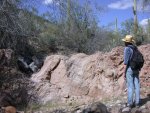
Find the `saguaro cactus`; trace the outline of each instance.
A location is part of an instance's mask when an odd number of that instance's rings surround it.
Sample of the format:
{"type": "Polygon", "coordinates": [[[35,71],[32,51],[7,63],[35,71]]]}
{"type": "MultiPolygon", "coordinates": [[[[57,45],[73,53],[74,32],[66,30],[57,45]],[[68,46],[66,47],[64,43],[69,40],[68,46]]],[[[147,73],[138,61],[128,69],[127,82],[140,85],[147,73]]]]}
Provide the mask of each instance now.
{"type": "Polygon", "coordinates": [[[118,33],[118,19],[116,17],[115,24],[115,32],[118,33]]]}
{"type": "Polygon", "coordinates": [[[70,29],[70,18],[71,14],[69,13],[71,13],[70,9],[71,10],[70,8],[71,2],[70,0],[67,0],[67,17],[68,29],[70,29]]]}
{"type": "Polygon", "coordinates": [[[133,8],[134,20],[134,33],[135,37],[136,37],[138,29],[137,14],[137,0],[133,0],[133,8]]]}

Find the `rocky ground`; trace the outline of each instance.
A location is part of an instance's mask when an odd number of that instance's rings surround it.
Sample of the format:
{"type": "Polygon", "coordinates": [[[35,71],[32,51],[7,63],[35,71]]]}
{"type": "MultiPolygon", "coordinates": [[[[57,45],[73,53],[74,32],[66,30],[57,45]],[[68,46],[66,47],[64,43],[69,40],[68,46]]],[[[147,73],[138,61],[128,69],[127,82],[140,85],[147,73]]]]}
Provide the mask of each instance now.
{"type": "Polygon", "coordinates": [[[79,105],[77,104],[73,104],[65,105],[52,103],[48,103],[44,105],[34,106],[30,107],[29,113],[150,113],[150,91],[149,87],[141,87],[141,103],[139,107],[134,107],[131,109],[130,110],[127,106],[126,108],[127,94],[126,89],[120,96],[116,97],[115,96],[111,98],[103,99],[101,101],[93,102],[86,104],[79,105]]]}
{"type": "Polygon", "coordinates": [[[144,87],[142,88],[141,86],[141,92],[146,92],[142,94],[141,95],[141,103],[139,108],[135,107],[130,110],[130,108],[129,110],[127,106],[126,108],[127,97],[127,93],[126,91],[121,95],[117,98],[115,97],[116,98],[111,100],[113,101],[107,101],[106,104],[107,108],[109,109],[111,113],[149,113],[150,111],[150,94],[149,96],[150,91],[149,87],[144,87]]]}

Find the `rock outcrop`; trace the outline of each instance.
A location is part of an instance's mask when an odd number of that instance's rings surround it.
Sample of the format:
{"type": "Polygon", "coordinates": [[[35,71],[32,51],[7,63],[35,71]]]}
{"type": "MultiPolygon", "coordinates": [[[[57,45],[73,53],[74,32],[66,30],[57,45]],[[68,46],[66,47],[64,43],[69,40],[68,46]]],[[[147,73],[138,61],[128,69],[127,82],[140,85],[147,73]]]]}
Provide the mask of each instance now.
{"type": "MultiPolygon", "coordinates": [[[[51,102],[74,103],[79,103],[81,104],[100,100],[106,98],[115,97],[119,95],[123,92],[125,87],[125,83],[123,77],[122,78],[123,70],[123,47],[116,47],[118,48],[114,48],[111,52],[106,53],[98,52],[92,55],[87,55],[82,53],[73,55],[70,57],[59,55],[52,55],[47,57],[42,68],[41,69],[38,73],[33,74],[31,80],[35,82],[36,89],[35,90],[40,99],[40,101],[45,103],[49,101],[51,102]]],[[[149,55],[150,48],[150,44],[147,45],[139,46],[139,50],[143,53],[145,61],[144,67],[141,71],[140,76],[141,82],[141,86],[150,86],[150,75],[149,77],[150,69],[150,53],[149,55]]]]}
{"type": "Polygon", "coordinates": [[[141,85],[147,87],[145,86],[150,87],[150,44],[146,45],[144,45],[139,47],[140,52],[141,51],[144,56],[144,58],[145,62],[140,74],[141,84],[141,85]]]}

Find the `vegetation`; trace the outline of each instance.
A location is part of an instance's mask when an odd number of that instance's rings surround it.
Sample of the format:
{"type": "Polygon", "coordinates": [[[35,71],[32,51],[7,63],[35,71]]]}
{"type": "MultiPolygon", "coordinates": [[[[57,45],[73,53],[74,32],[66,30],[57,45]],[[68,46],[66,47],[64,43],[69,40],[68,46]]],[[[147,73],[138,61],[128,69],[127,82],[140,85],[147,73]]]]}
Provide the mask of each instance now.
{"type": "MultiPolygon", "coordinates": [[[[134,0],[133,8],[134,20],[130,19],[123,22],[121,28],[118,28],[118,22],[117,17],[114,23],[114,28],[98,26],[98,22],[99,24],[98,18],[96,15],[97,12],[103,12],[102,8],[90,3],[88,0],[84,3],[80,5],[77,1],[69,0],[53,0],[53,4],[48,5],[49,11],[41,15],[36,8],[36,1],[29,2],[28,0],[1,0],[0,3],[0,48],[10,48],[14,50],[16,54],[28,55],[32,56],[34,53],[42,51],[49,53],[50,52],[54,53],[63,51],[63,53],[72,52],[83,52],[89,54],[93,53],[96,51],[108,51],[112,49],[112,48],[121,44],[120,39],[124,37],[127,34],[133,34],[136,38],[138,46],[144,42],[148,42],[150,33],[150,24],[147,25],[145,30],[138,24],[137,17],[137,11],[136,0],[134,0]]],[[[142,5],[146,7],[148,0],[144,0],[142,5]]]]}

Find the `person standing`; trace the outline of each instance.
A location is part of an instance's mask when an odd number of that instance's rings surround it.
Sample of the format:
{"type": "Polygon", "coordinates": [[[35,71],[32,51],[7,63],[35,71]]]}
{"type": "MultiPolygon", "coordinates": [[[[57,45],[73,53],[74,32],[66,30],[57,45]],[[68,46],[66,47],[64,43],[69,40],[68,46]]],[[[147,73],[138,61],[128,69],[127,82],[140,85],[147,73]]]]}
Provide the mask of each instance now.
{"type": "Polygon", "coordinates": [[[127,36],[123,39],[121,40],[123,41],[125,45],[124,52],[124,73],[123,75],[126,81],[127,85],[127,95],[128,97],[127,106],[131,108],[135,105],[137,107],[139,107],[140,101],[140,88],[139,73],[139,69],[134,69],[134,71],[131,67],[131,63],[130,62],[133,56],[134,49],[136,49],[138,48],[134,45],[135,41],[133,40],[133,36],[131,35],[125,35],[127,36]],[[135,97],[134,95],[135,93],[135,97]],[[134,97],[136,98],[133,98],[134,97]]]}

